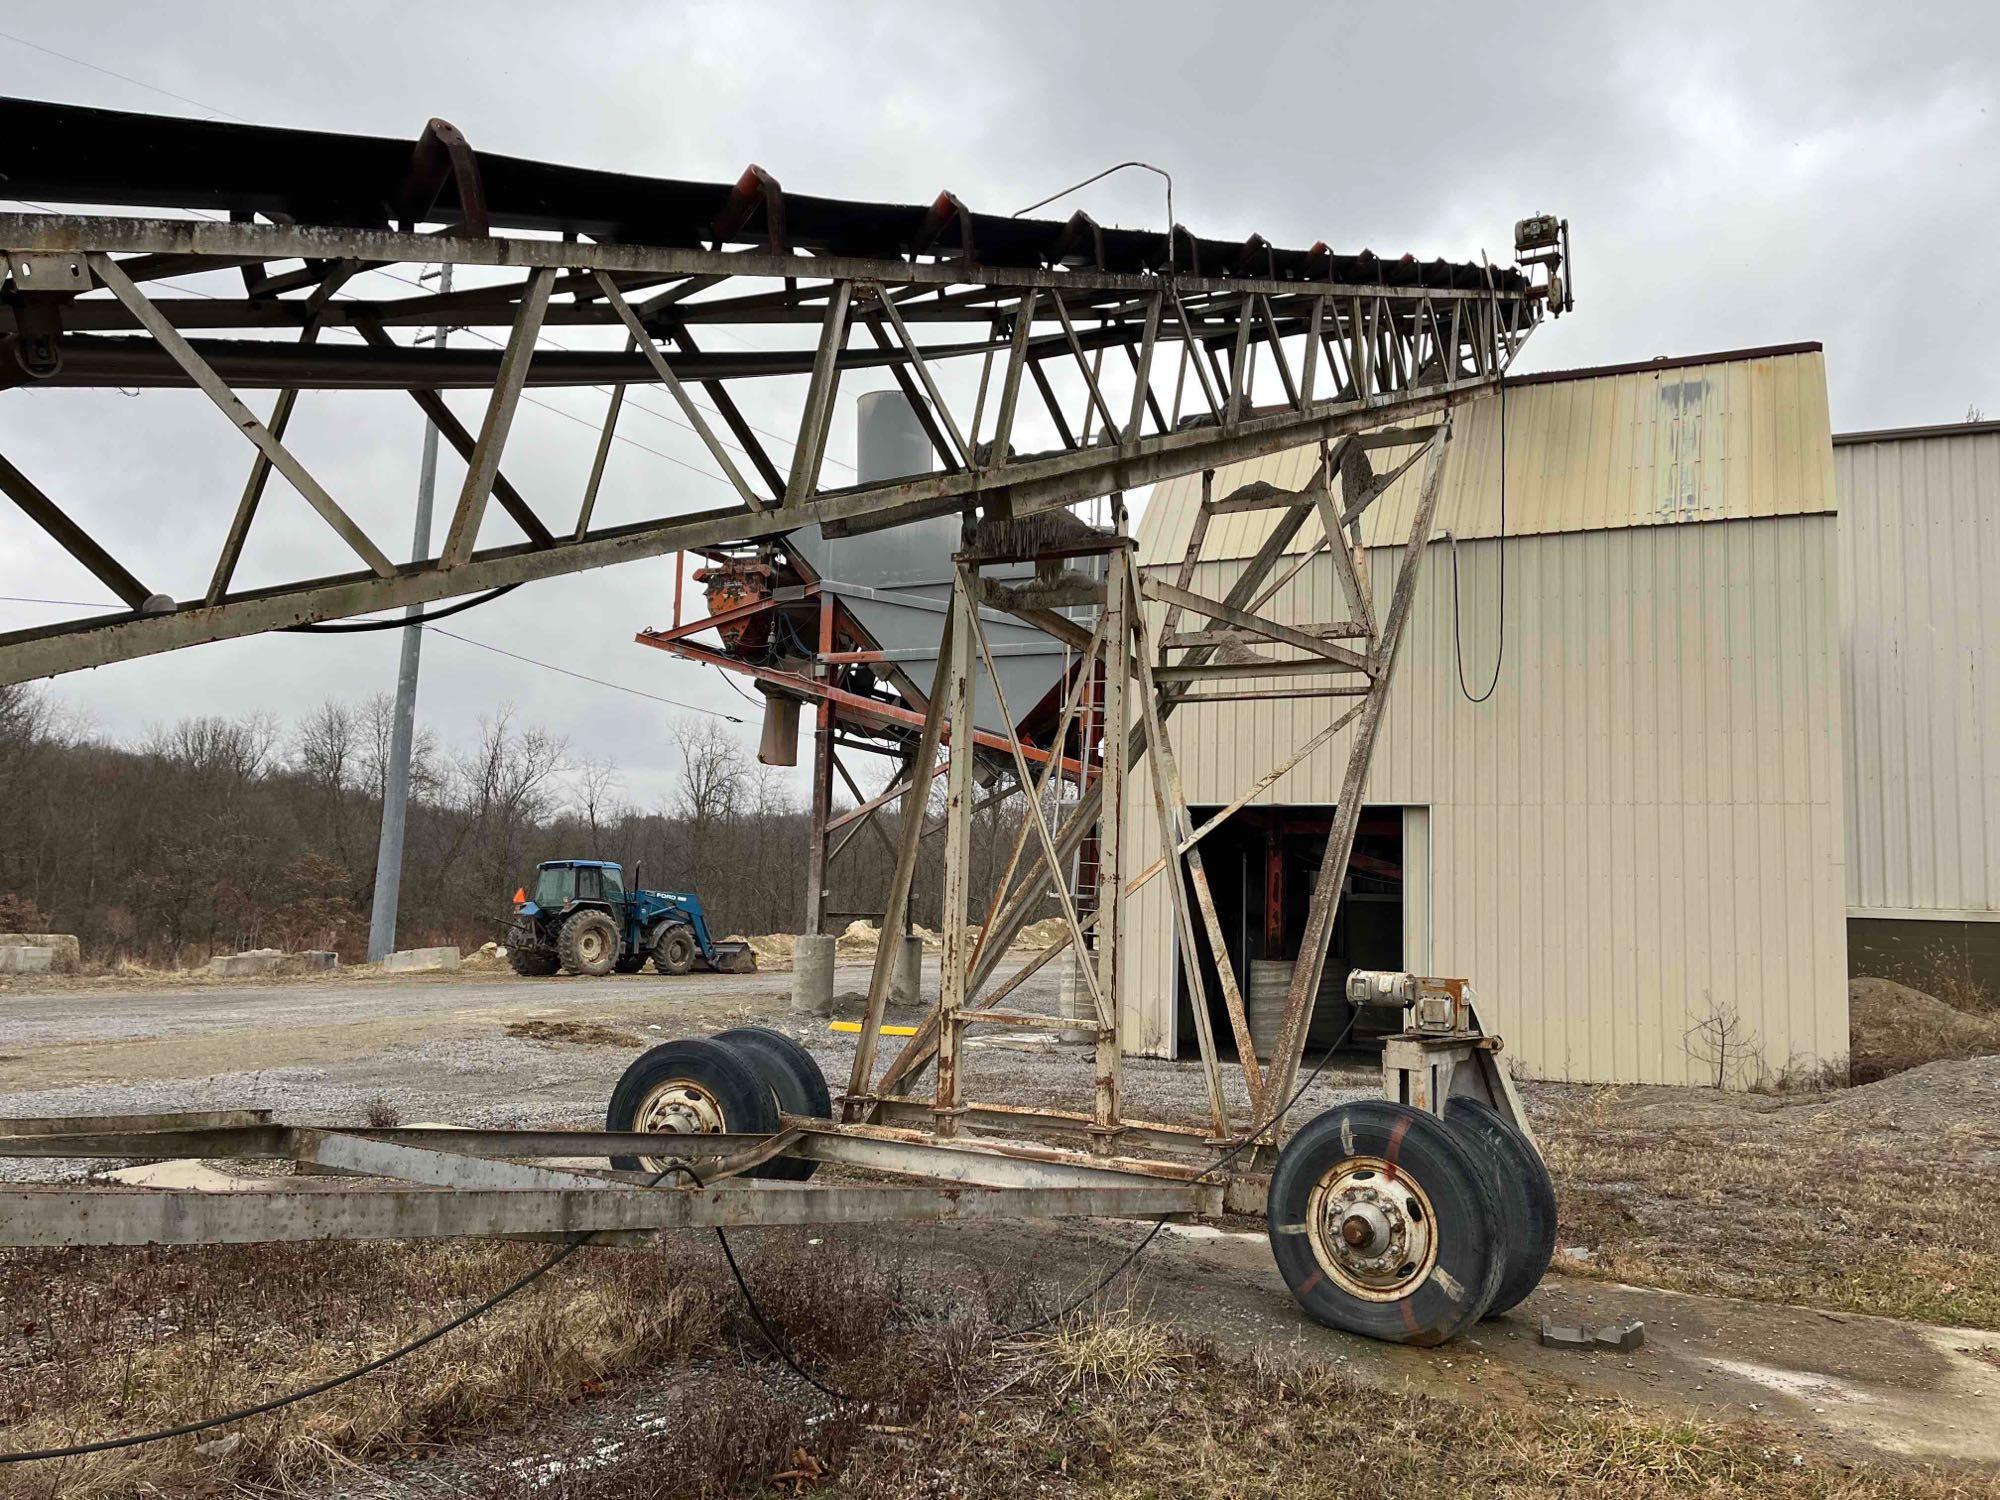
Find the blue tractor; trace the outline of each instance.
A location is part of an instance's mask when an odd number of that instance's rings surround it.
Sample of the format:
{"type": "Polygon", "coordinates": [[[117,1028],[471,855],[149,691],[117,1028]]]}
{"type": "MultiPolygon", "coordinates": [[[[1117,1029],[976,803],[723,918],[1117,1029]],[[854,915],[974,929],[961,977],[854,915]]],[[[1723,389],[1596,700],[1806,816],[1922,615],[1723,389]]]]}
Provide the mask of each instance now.
{"type": "Polygon", "coordinates": [[[525,887],[517,891],[506,941],[508,961],[518,975],[544,977],[562,970],[581,976],[639,972],[649,960],[661,974],[682,975],[697,967],[731,973],[755,971],[754,955],[745,942],[717,942],[711,935],[700,898],[691,893],[626,889],[619,863],[565,859],[539,864],[532,893],[525,887]]]}

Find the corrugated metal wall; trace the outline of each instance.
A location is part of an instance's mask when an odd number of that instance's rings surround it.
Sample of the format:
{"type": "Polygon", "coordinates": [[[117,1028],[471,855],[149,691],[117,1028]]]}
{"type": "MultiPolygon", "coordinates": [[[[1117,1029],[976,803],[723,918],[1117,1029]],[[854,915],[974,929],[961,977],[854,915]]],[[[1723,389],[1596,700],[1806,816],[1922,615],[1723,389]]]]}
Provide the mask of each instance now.
{"type": "Polygon", "coordinates": [[[2000,579],[2000,423],[1837,440],[1833,452],[1841,501],[1842,667],[1846,710],[1848,902],[1854,915],[2000,919],[2000,648],[2000,607],[1993,598],[1993,580],[2000,579]]]}
{"type": "MultiPolygon", "coordinates": [[[[1797,378],[1745,378],[1723,365],[1706,438],[1671,478],[1671,493],[1716,494],[1745,519],[1714,520],[1657,499],[1661,426],[1685,419],[1677,404],[1646,394],[1651,374],[1525,388],[1509,396],[1510,503],[1554,532],[1509,540],[1506,664],[1491,702],[1474,707],[1460,695],[1452,641],[1451,548],[1430,551],[1367,793],[1369,803],[1428,807],[1430,968],[1473,978],[1501,1032],[1541,1077],[1675,1083],[1701,1077],[1683,1036],[1714,1005],[1735,1005],[1770,1065],[1847,1052],[1834,518],[1823,381],[1816,355],[1787,357],[1797,378]],[[1773,513],[1722,469],[1787,427],[1820,434],[1768,449],[1786,454],[1771,480],[1793,514],[1773,513]],[[1612,515],[1619,520],[1570,530],[1577,518],[1612,515]],[[1626,468],[1598,458],[1615,441],[1626,468]],[[1522,442],[1545,419],[1546,441],[1522,442]]],[[[1172,721],[1191,802],[1223,803],[1336,713],[1324,700],[1186,707],[1172,721]]],[[[1164,884],[1154,882],[1131,903],[1129,1034],[1149,1054],[1173,1046],[1174,947],[1164,884]]],[[[1460,544],[1467,679],[1483,687],[1495,650],[1497,541],[1460,544]]],[[[1480,468],[1498,479],[1493,401],[1470,408],[1446,478],[1467,532],[1480,468]]],[[[1287,774],[1260,802],[1321,805],[1334,801],[1347,748],[1345,735],[1287,774]]],[[[1293,623],[1343,617],[1331,563],[1318,558],[1268,606],[1293,623]]],[[[1192,513],[1161,492],[1143,520],[1140,556],[1154,563],[1178,556],[1192,513]]],[[[1129,804],[1136,869],[1159,853],[1145,785],[1129,804]]],[[[1370,554],[1378,607],[1385,607],[1396,558],[1383,548],[1370,554]]],[[[1211,562],[1194,587],[1219,596],[1241,564],[1211,562]]]]}

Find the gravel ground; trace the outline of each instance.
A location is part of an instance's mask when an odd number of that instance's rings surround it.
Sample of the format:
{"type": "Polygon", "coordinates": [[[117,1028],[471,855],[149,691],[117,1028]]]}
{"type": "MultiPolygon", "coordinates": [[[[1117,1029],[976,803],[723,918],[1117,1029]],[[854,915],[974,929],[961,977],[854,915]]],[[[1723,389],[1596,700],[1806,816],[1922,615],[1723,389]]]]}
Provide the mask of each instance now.
{"type": "MultiPolygon", "coordinates": [[[[378,1105],[404,1120],[499,1127],[595,1124],[636,1047],[524,1041],[506,1034],[509,1021],[549,1017],[598,1022],[652,1042],[750,1023],[775,1026],[797,1037],[813,1052],[837,1092],[848,1076],[857,1039],[789,1010],[789,974],[539,981],[486,973],[397,981],[361,978],[177,990],[98,987],[0,995],[0,1117],[129,1113],[184,1109],[263,1108],[298,1123],[359,1123],[378,1105]],[[37,1089],[19,1084],[54,1070],[93,1079],[37,1089]]],[[[1089,1109],[1094,1056],[1088,1044],[1009,1028],[967,1041],[968,1094],[983,1101],[1089,1109]]],[[[1206,1088],[1197,1063],[1125,1059],[1125,1113],[1133,1118],[1199,1125],[1207,1120],[1206,1088]]],[[[1371,1087],[1373,1067],[1359,1058],[1340,1060],[1295,1106],[1298,1119],[1371,1087]]],[[[87,1163],[0,1158],[0,1181],[63,1180],[82,1176],[87,1163]]],[[[1010,1005],[1055,1013],[1058,965],[1050,964],[1010,997],[1010,1005]]],[[[837,1010],[855,1014],[869,974],[865,964],[842,964],[836,971],[837,1010]]],[[[1239,1074],[1227,1071],[1234,1118],[1248,1111],[1239,1074]]],[[[893,1056],[902,1039],[884,1037],[879,1056],[893,1056]]],[[[935,957],[925,964],[928,985],[938,981],[935,957]]]]}

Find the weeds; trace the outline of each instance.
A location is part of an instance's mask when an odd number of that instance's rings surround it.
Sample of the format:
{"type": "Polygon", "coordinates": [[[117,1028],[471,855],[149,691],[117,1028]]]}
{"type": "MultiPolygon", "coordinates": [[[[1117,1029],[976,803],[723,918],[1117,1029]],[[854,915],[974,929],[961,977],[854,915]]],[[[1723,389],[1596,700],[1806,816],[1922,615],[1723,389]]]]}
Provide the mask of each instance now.
{"type": "Polygon", "coordinates": [[[1899,976],[1902,981],[1965,1013],[1989,1017],[2000,1017],[2000,997],[1984,980],[1967,949],[1940,946],[1931,950],[1923,962],[1899,976]]]}

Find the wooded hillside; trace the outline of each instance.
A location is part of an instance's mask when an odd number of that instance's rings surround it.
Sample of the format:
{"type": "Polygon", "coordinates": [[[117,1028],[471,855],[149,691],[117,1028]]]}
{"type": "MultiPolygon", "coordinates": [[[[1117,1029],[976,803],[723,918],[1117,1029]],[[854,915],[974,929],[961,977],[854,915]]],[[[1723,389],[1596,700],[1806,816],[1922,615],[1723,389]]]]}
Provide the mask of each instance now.
{"type": "MultiPolygon", "coordinates": [[[[76,932],[89,959],[198,964],[210,954],[263,946],[336,948],[345,962],[365,958],[390,720],[389,698],[326,702],[296,725],[265,718],[189,717],[126,746],[74,728],[34,689],[0,686],[0,929],[76,932]]],[[[669,725],[683,767],[662,807],[633,806],[614,765],[577,754],[562,734],[498,708],[471,744],[448,747],[418,736],[398,932],[399,946],[452,942],[468,949],[502,934],[513,893],[540,859],[616,859],[648,886],[698,891],[719,933],[796,932],[803,910],[808,820],[783,773],[763,766],[716,721],[690,715],[669,725]]],[[[831,869],[831,907],[852,911],[879,909],[891,869],[887,841],[863,829],[831,869]]],[[[1020,808],[1003,803],[979,816],[976,903],[997,874],[1020,808]]],[[[929,839],[915,897],[915,921],[936,926],[942,839],[929,839]]],[[[897,821],[887,813],[877,826],[892,838],[897,821]]]]}

